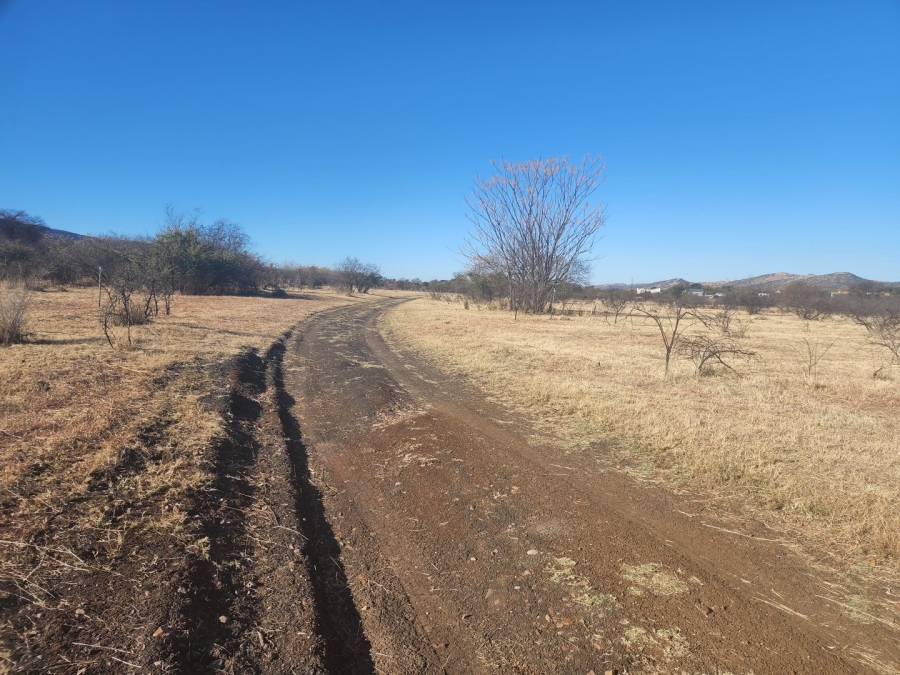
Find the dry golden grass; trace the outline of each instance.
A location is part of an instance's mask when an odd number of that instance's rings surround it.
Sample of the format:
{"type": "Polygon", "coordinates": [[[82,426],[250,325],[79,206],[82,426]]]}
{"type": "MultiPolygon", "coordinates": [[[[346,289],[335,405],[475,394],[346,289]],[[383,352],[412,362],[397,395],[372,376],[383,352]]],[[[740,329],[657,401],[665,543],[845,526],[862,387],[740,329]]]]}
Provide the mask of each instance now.
{"type": "MultiPolygon", "coordinates": [[[[110,349],[99,328],[96,289],[33,293],[28,312],[29,342],[0,349],[0,500],[8,517],[0,532],[0,540],[26,536],[46,518],[75,516],[66,506],[83,493],[131,449],[151,444],[162,457],[116,489],[127,489],[130,501],[161,490],[167,493],[166,513],[151,514],[149,525],[177,528],[184,513],[177,501],[183,489],[210,479],[201,455],[223,430],[223,420],[207,398],[223,394],[214,382],[213,364],[223,362],[249,347],[262,351],[292,325],[314,312],[348,302],[366,301],[327,291],[314,291],[286,299],[222,297],[175,297],[171,316],[159,316],[147,325],[133,328],[133,349],[110,349]]],[[[98,526],[104,513],[80,514],[74,528],[98,526]]]]}
{"type": "Polygon", "coordinates": [[[520,316],[514,323],[511,313],[424,299],[397,307],[383,321],[395,341],[412,347],[446,367],[468,374],[490,393],[518,405],[536,408],[570,449],[609,446],[621,453],[616,459],[640,468],[645,476],[729,496],[757,511],[770,523],[797,531],[799,539],[839,554],[851,553],[847,565],[866,561],[896,567],[900,545],[900,369],[887,367],[872,376],[884,363],[881,355],[867,347],[862,329],[840,320],[804,323],[795,316],[772,311],[757,317],[739,316],[750,323],[744,343],[760,355],[757,360],[737,366],[742,376],[727,374],[698,377],[691,363],[675,360],[668,380],[663,378],[662,342],[655,326],[637,317],[611,326],[601,317],[520,316]],[[808,343],[823,353],[815,376],[809,376],[808,343]]]}

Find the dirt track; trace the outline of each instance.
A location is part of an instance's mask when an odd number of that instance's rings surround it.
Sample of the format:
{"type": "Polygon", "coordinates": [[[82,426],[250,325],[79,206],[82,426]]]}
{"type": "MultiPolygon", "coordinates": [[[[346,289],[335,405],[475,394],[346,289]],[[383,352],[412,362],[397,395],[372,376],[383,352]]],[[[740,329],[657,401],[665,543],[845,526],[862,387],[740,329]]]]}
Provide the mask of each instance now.
{"type": "Polygon", "coordinates": [[[602,454],[567,456],[563,451],[533,443],[528,421],[489,402],[466,385],[387,347],[376,329],[377,316],[386,308],[381,304],[326,311],[288,343],[283,365],[285,391],[296,400],[293,409],[329,525],[321,532],[318,561],[330,566],[325,584],[337,597],[326,613],[334,620],[325,653],[332,669],[342,672],[515,672],[538,673],[638,672],[827,673],[867,672],[846,646],[861,641],[890,646],[892,637],[875,626],[857,627],[820,599],[823,591],[784,548],[748,523],[738,535],[715,529],[724,525],[704,520],[697,507],[607,469],[602,454]]]}
{"type": "MultiPolygon", "coordinates": [[[[386,299],[323,311],[295,327],[264,354],[248,350],[221,374],[222,390],[209,393],[228,420],[228,436],[203,459],[215,480],[192,498],[188,546],[146,528],[109,557],[91,544],[65,541],[66,531],[48,523],[34,540],[54,547],[24,546],[21,550],[54,562],[54,605],[18,601],[14,592],[0,596],[11,632],[0,634],[16,672],[104,673],[108,672],[353,673],[710,673],[871,673],[865,663],[897,663],[896,633],[879,623],[859,625],[840,613],[820,580],[758,524],[713,521],[696,502],[635,481],[613,467],[603,448],[573,455],[540,437],[527,418],[490,401],[468,384],[388,347],[377,330],[378,316],[402,300],[386,299]],[[62,540],[78,554],[76,567],[59,546],[62,540]]],[[[112,485],[138,475],[156,457],[149,432],[146,449],[129,454],[69,509],[107,502],[112,485]]],[[[127,512],[151,513],[161,505],[150,502],[130,505],[127,512]]]]}

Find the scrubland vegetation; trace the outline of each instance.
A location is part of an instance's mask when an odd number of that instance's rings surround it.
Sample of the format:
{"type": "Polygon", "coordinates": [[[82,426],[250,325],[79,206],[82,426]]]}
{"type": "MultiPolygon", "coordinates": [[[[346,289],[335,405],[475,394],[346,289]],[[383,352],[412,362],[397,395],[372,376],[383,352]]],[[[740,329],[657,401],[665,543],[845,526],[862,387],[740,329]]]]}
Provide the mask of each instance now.
{"type": "MultiPolygon", "coordinates": [[[[485,199],[480,244],[470,247],[472,268],[450,281],[389,280],[376,267],[349,256],[332,268],[265,262],[252,252],[243,229],[224,220],[211,224],[169,210],[160,232],[149,238],[106,237],[74,238],[47,234],[40,221],[19,212],[0,212],[0,507],[0,603],[12,617],[25,605],[40,619],[45,609],[66,612],[60,591],[74,572],[121,576],[112,565],[131,565],[144,580],[167,573],[157,565],[158,550],[177,560],[207,560],[212,538],[195,523],[198,503],[216,491],[216,448],[231,434],[228,405],[241,374],[235,359],[258,356],[302,318],[322,309],[364,300],[374,287],[428,291],[421,300],[400,305],[381,319],[398,350],[411,349],[477,382],[487,393],[534,412],[549,437],[573,453],[590,453],[603,463],[692,494],[704,509],[741,516],[749,510],[778,531],[773,537],[837,556],[836,567],[866,566],[896,575],[900,551],[900,294],[870,285],[834,295],[798,281],[771,295],[738,288],[714,297],[696,297],[688,287],[675,287],[648,299],[626,291],[583,287],[590,241],[604,221],[602,209],[589,210],[570,236],[548,212],[553,238],[540,229],[490,230],[491,199],[485,199]]],[[[506,172],[526,171],[539,187],[579,171],[553,159],[549,164],[503,165],[506,172]]],[[[0,645],[28,643],[25,612],[0,626],[0,645]]],[[[597,188],[603,163],[585,160],[586,182],[562,186],[579,199],[597,188]]],[[[0,648],[0,670],[15,657],[0,648]]],[[[488,196],[499,182],[482,182],[488,196]]]]}
{"type": "MultiPolygon", "coordinates": [[[[204,224],[196,213],[188,217],[168,210],[165,223],[154,237],[80,237],[48,230],[41,221],[21,212],[0,212],[0,450],[0,609],[0,671],[41,654],[69,653],[73,615],[86,652],[97,641],[125,644],[132,632],[171,620],[170,583],[206,565],[220,543],[212,539],[205,505],[222,487],[222,452],[240,436],[232,411],[245,378],[289,328],[318,310],[364,300],[381,281],[377,268],[357,262],[352,270],[265,262],[253,253],[243,229],[226,221],[204,224]],[[84,604],[98,591],[112,599],[95,607],[116,614],[115,621],[86,618],[84,604]]],[[[104,655],[107,667],[118,658],[115,650],[104,655]]]]}
{"type": "Polygon", "coordinates": [[[198,210],[186,215],[168,207],[162,224],[155,235],[148,237],[131,237],[112,234],[89,237],[47,229],[42,220],[22,211],[0,210],[0,279],[32,289],[92,285],[99,288],[102,309],[105,301],[108,313],[118,316],[122,325],[145,321],[168,309],[172,295],[278,295],[287,289],[332,286],[363,293],[385,281],[390,285],[398,282],[383,280],[377,267],[349,257],[335,268],[287,262],[276,264],[264,260],[252,250],[250,238],[241,226],[224,219],[205,224],[198,210]]]}
{"type": "MultiPolygon", "coordinates": [[[[284,331],[307,314],[348,300],[334,291],[311,291],[284,299],[180,296],[168,316],[157,317],[154,322],[134,327],[131,350],[110,350],[97,327],[97,289],[73,289],[32,294],[29,310],[29,341],[0,350],[0,370],[4,384],[0,397],[3,412],[0,449],[4,492],[9,495],[12,485],[25,477],[31,492],[44,476],[52,481],[47,490],[54,494],[63,482],[81,490],[90,475],[112,464],[123,450],[136,441],[139,429],[149,427],[165,408],[167,419],[180,429],[178,444],[182,449],[201,448],[215,434],[217,422],[214,410],[203,411],[199,401],[211,395],[203,386],[210,374],[204,370],[247,349],[263,350],[284,331]]],[[[64,495],[46,494],[45,499],[64,499],[64,495]]]]}
{"type": "MultiPolygon", "coordinates": [[[[93,591],[127,598],[110,580],[127,568],[152,590],[170,583],[157,581],[167,568],[156,559],[203,560],[210,544],[195,516],[198,500],[211,493],[216,476],[216,447],[225,439],[233,364],[239,354],[262,353],[289,327],[315,311],[358,300],[331,290],[310,291],[281,299],[214,296],[178,296],[169,313],[132,329],[131,349],[110,349],[98,328],[97,288],[31,293],[28,311],[28,342],[0,348],[0,522],[0,603],[6,615],[0,629],[0,645],[28,645],[28,623],[44,612],[43,630],[76,609],[66,605],[76,594],[72,582],[102,584],[93,591]],[[17,606],[27,613],[14,619],[17,606]]],[[[120,617],[108,627],[132,630],[135,618],[165,611],[166,606],[155,592],[147,597],[160,606],[152,610],[119,609],[120,617]]],[[[18,658],[0,648],[0,671],[18,658]]]]}
{"type": "MultiPolygon", "coordinates": [[[[557,315],[511,315],[503,298],[485,302],[458,295],[432,295],[432,300],[408,303],[392,311],[383,321],[398,346],[407,345],[448,368],[471,377],[490,394],[535,411],[555,437],[568,443],[572,452],[607,453],[645,478],[665,481],[674,487],[705,490],[709,503],[753,508],[768,523],[794,532],[797,539],[837,554],[849,554],[841,566],[870,555],[870,564],[895,566],[900,556],[900,454],[900,361],[873,337],[873,329],[848,316],[808,321],[787,308],[749,312],[696,300],[693,308],[673,302],[636,304],[633,295],[625,307],[612,308],[596,302],[557,304],[557,315]],[[703,346],[712,342],[741,349],[740,354],[720,352],[721,359],[702,360],[703,346]],[[677,312],[683,314],[667,377],[665,332],[671,338],[677,312]]],[[[884,308],[882,300],[867,299],[863,304],[884,308]]]]}

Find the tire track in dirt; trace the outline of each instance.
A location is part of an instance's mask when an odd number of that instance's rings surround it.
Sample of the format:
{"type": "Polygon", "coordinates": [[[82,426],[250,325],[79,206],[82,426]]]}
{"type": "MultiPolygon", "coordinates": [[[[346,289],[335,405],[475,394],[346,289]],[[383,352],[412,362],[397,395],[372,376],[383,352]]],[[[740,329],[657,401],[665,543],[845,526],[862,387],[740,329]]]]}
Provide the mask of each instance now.
{"type": "Polygon", "coordinates": [[[299,428],[288,410],[292,400],[283,389],[282,360],[290,330],[261,357],[255,350],[243,353],[228,374],[230,386],[226,434],[214,451],[214,484],[195,504],[191,516],[199,520],[206,549],[192,559],[186,576],[175,591],[184,594],[173,627],[160,636],[170,644],[170,655],[165,664],[170,672],[327,673],[372,673],[365,640],[341,571],[338,548],[325,520],[317,490],[309,483],[299,428]]]}
{"type": "Polygon", "coordinates": [[[180,625],[190,627],[171,635],[175,659],[170,660],[171,668],[186,673],[202,667],[210,671],[365,675],[374,672],[368,643],[340,560],[340,547],[325,516],[321,493],[310,479],[307,457],[299,425],[290,412],[295,400],[284,389],[283,362],[286,342],[294,335],[290,330],[261,357],[255,351],[242,354],[228,380],[232,382],[227,436],[216,450],[215,487],[196,508],[209,544],[208,555],[193,562],[187,585],[188,595],[180,609],[180,625]]]}
{"type": "Polygon", "coordinates": [[[272,381],[277,412],[291,464],[290,469],[297,522],[305,542],[302,551],[308,562],[309,576],[312,582],[319,633],[323,643],[323,665],[330,673],[365,674],[374,672],[370,654],[370,645],[363,632],[360,616],[354,604],[340,556],[340,547],[326,517],[321,493],[310,479],[308,460],[299,425],[290,411],[296,401],[285,391],[283,366],[285,346],[282,340],[270,350],[272,381]]]}
{"type": "Polygon", "coordinates": [[[816,673],[870,672],[866,666],[841,654],[850,644],[867,644],[874,650],[891,646],[891,636],[868,626],[864,631],[815,599],[816,581],[784,548],[761,540],[738,541],[677,513],[689,507],[664,490],[640,485],[609,468],[603,457],[571,455],[539,440],[528,418],[489,402],[472,389],[408,355],[401,357],[388,348],[376,330],[376,318],[392,302],[327,311],[305,326],[304,340],[288,342],[284,368],[286,390],[294,394],[313,476],[342,552],[343,564],[378,671],[393,673],[438,672],[586,673],[595,672],[816,673]]]}
{"type": "Polygon", "coordinates": [[[257,489],[251,475],[261,449],[255,431],[263,414],[260,398],[265,391],[266,362],[256,351],[247,351],[238,358],[228,376],[230,387],[226,434],[214,451],[214,484],[200,496],[190,516],[199,521],[203,535],[200,554],[192,559],[185,581],[175,591],[185,596],[179,608],[182,630],[173,631],[172,640],[173,654],[180,669],[219,668],[227,663],[248,672],[256,670],[255,659],[240,648],[240,638],[259,622],[256,604],[245,592],[248,562],[253,559],[253,550],[249,545],[247,512],[255,502],[257,489]]]}

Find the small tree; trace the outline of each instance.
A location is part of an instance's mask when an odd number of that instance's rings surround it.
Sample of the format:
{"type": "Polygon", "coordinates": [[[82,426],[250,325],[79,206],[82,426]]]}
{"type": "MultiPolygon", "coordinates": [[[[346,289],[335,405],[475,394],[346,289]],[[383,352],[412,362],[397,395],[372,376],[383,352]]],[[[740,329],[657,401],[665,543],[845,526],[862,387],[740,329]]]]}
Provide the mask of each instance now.
{"type": "Polygon", "coordinates": [[[829,293],[806,282],[800,281],[794,281],[784,286],[781,291],[781,305],[805,321],[824,319],[831,315],[832,309],[829,302],[830,298],[829,293]]]}
{"type": "Polygon", "coordinates": [[[696,316],[692,308],[683,301],[674,301],[669,304],[662,303],[651,305],[639,302],[634,308],[634,313],[642,316],[656,326],[660,334],[663,343],[665,360],[664,377],[668,376],[670,365],[671,357],[678,354],[681,342],[685,331],[696,323],[696,316]]]}
{"type": "Polygon", "coordinates": [[[469,291],[473,299],[477,302],[483,301],[489,303],[500,297],[508,297],[509,293],[508,284],[506,278],[501,274],[497,272],[482,272],[471,270],[467,274],[470,284],[469,291]]]}
{"type": "Polygon", "coordinates": [[[868,342],[873,346],[883,348],[889,353],[891,364],[900,364],[900,314],[889,309],[883,309],[879,311],[875,311],[867,314],[863,313],[858,313],[852,316],[853,321],[866,329],[868,342]]]}
{"type": "Polygon", "coordinates": [[[760,291],[752,289],[739,289],[728,296],[729,301],[745,310],[749,315],[757,315],[766,307],[772,305],[768,295],[760,295],[760,291]]]}
{"type": "Polygon", "coordinates": [[[585,281],[589,270],[589,256],[597,231],[606,223],[602,206],[587,201],[603,182],[603,160],[587,155],[580,164],[571,164],[567,157],[532,160],[524,162],[491,161],[496,174],[487,180],[476,177],[472,196],[467,200],[473,229],[464,245],[463,252],[472,267],[486,273],[499,273],[506,279],[510,295],[510,307],[516,313],[520,308],[527,312],[542,314],[550,304],[555,290],[561,283],[585,281]]]}
{"type": "MultiPolygon", "coordinates": [[[[631,296],[629,292],[622,290],[611,289],[600,294],[598,299],[606,311],[606,319],[608,323],[609,316],[613,316],[613,324],[616,325],[619,318],[625,311],[631,301],[631,296]]],[[[625,318],[627,321],[627,314],[625,318]]]]}
{"type": "Polygon", "coordinates": [[[163,288],[194,295],[235,293],[250,294],[259,291],[265,265],[249,249],[249,238],[240,226],[226,220],[219,220],[208,226],[200,221],[199,209],[189,216],[177,213],[170,204],[166,209],[166,223],[153,240],[152,265],[163,288]]]}
{"type": "Polygon", "coordinates": [[[335,270],[342,286],[347,289],[348,294],[352,295],[355,290],[363,294],[367,293],[371,288],[376,287],[382,278],[378,267],[373,264],[363,263],[354,257],[347,257],[336,266],[335,270]]]}

